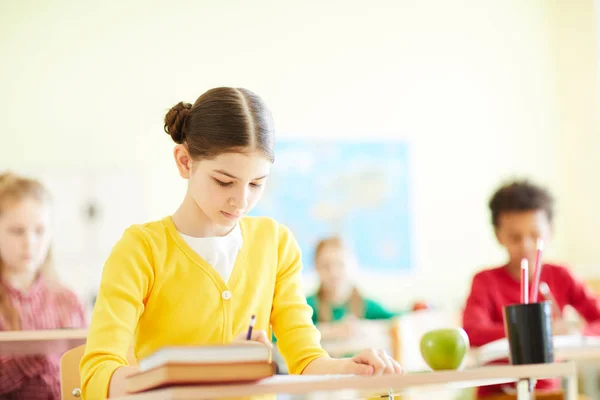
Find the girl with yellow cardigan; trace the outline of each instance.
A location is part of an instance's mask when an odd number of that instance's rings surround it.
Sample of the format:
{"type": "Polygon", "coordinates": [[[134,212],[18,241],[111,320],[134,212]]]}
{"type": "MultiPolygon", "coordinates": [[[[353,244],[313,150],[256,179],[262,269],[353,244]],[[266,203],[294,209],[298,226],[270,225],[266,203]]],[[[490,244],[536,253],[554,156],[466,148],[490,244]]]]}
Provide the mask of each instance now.
{"type": "Polygon", "coordinates": [[[257,316],[252,340],[271,346],[266,332],[271,324],[281,352],[291,374],[402,374],[401,366],[382,350],[368,348],[353,358],[331,359],[320,345],[320,336],[311,319],[311,312],[301,289],[301,254],[290,230],[270,218],[245,216],[261,198],[273,161],[274,129],[270,114],[262,99],[248,89],[216,88],[201,95],[194,104],[178,102],[165,116],[165,130],[176,143],[173,153],[180,176],[188,181],[185,198],[174,214],[157,221],[129,227],[115,246],[105,264],[85,350],[80,366],[83,398],[100,399],[124,394],[125,376],[137,370],[127,364],[127,353],[133,342],[136,358],[144,358],[164,346],[223,344],[244,340],[251,314],[257,316]]]}

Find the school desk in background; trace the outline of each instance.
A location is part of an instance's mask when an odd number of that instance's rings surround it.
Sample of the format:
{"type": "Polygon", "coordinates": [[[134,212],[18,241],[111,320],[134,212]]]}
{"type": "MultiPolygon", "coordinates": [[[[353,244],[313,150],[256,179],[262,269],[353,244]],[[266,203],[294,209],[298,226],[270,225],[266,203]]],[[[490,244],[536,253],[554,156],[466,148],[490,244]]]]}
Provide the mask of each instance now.
{"type": "Polygon", "coordinates": [[[38,355],[61,354],[73,348],[85,343],[87,335],[87,329],[56,329],[52,330],[12,331],[0,331],[0,354],[21,355],[38,355]]]}

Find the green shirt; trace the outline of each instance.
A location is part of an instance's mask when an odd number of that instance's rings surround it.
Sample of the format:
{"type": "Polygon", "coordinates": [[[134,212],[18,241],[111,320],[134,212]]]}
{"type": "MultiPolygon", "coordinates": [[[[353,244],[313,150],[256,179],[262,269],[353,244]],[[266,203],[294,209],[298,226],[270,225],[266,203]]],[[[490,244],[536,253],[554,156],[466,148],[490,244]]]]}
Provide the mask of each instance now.
{"type": "MultiPolygon", "coordinates": [[[[388,310],[374,300],[368,299],[363,299],[364,303],[363,307],[365,312],[364,319],[374,320],[383,319],[389,319],[402,314],[400,313],[394,313],[388,310]]],[[[348,308],[349,308],[348,304],[345,304],[332,307],[332,321],[338,321],[344,318],[349,311],[348,308]]],[[[313,310],[312,321],[316,326],[318,319],[318,299],[316,295],[317,294],[307,297],[307,303],[313,310]]],[[[277,341],[273,333],[272,338],[272,343],[277,341]]]]}
{"type": "MultiPolygon", "coordinates": [[[[397,315],[397,314],[391,312],[375,301],[370,299],[363,299],[364,303],[363,307],[365,312],[364,319],[372,320],[383,319],[390,319],[397,315]]],[[[349,308],[348,304],[344,304],[340,305],[332,306],[332,321],[338,321],[344,318],[349,312],[349,308]]],[[[318,321],[318,303],[319,301],[316,295],[307,297],[307,301],[313,310],[312,320],[315,325],[318,321]]]]}

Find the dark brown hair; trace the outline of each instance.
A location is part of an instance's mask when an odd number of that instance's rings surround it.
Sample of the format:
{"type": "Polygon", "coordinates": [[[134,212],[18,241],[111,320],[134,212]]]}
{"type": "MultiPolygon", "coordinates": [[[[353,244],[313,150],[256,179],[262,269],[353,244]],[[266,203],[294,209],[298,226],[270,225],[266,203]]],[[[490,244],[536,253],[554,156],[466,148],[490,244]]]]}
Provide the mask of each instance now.
{"type": "MultiPolygon", "coordinates": [[[[326,293],[322,286],[320,286],[317,293],[318,305],[318,315],[317,313],[318,322],[331,322],[333,317],[332,308],[326,293]]],[[[364,301],[357,288],[353,288],[348,304],[350,313],[359,318],[364,318],[364,301]]],[[[315,261],[323,250],[328,247],[341,248],[345,248],[344,242],[338,237],[335,236],[322,239],[316,245],[314,256],[315,261]]]]}
{"type": "Polygon", "coordinates": [[[237,88],[220,87],[209,90],[200,96],[193,105],[189,103],[180,102],[171,108],[167,113],[164,120],[164,128],[166,133],[170,135],[175,143],[186,145],[193,159],[210,159],[227,152],[238,152],[261,151],[272,163],[274,159],[274,128],[271,115],[266,105],[259,96],[247,89],[237,88]]]}
{"type": "Polygon", "coordinates": [[[549,191],[526,180],[518,180],[506,184],[502,186],[494,193],[489,202],[489,206],[493,226],[498,228],[499,218],[502,213],[543,210],[546,214],[550,223],[552,223],[554,212],[554,200],[549,191]]]}

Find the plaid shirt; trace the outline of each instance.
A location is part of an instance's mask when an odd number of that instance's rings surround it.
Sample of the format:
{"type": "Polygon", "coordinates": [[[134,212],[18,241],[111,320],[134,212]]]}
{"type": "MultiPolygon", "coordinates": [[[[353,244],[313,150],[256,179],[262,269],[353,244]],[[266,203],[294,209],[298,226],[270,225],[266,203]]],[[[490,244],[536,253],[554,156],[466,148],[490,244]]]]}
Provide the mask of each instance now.
{"type": "MultiPolygon", "coordinates": [[[[48,287],[44,279],[38,278],[27,292],[21,292],[1,282],[2,288],[20,315],[20,330],[33,330],[67,328],[86,328],[85,312],[82,304],[74,293],[64,288],[57,289],[48,287]]],[[[61,354],[39,355],[8,355],[0,354],[0,400],[16,399],[31,400],[57,400],[61,399],[59,365],[61,354]]],[[[6,323],[0,314],[0,330],[6,330],[6,323]]]]}

